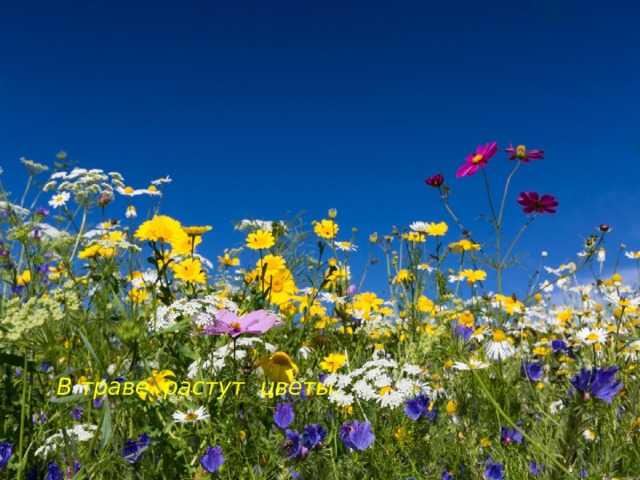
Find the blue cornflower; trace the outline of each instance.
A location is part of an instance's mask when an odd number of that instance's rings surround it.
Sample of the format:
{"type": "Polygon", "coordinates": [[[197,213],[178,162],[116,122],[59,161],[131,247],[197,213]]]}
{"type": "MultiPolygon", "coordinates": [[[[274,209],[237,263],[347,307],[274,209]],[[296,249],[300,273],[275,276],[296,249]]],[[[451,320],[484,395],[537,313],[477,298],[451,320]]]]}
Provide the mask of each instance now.
{"type": "Polygon", "coordinates": [[[607,369],[603,367],[599,369],[593,368],[589,371],[583,367],[580,372],[571,380],[571,384],[584,395],[584,399],[588,399],[592,394],[593,395],[611,404],[613,398],[623,387],[622,381],[615,382],[615,376],[619,367],[614,366],[607,369]]]}
{"type": "Polygon", "coordinates": [[[40,371],[45,373],[50,371],[52,368],[52,363],[48,361],[42,361],[40,365],[40,371]]]}
{"type": "Polygon", "coordinates": [[[502,462],[496,463],[490,458],[492,457],[487,457],[486,462],[486,467],[483,476],[484,480],[503,480],[504,478],[503,466],[502,462]]]}
{"type": "Polygon", "coordinates": [[[405,412],[412,420],[416,421],[421,415],[434,422],[437,420],[438,414],[438,409],[433,406],[428,397],[422,395],[406,401],[405,406],[405,412]]]}
{"type": "Polygon", "coordinates": [[[375,439],[375,435],[371,432],[372,426],[369,422],[361,422],[355,420],[345,425],[340,426],[341,433],[340,434],[340,439],[344,445],[351,449],[362,451],[369,447],[375,439]]]}
{"type": "Polygon", "coordinates": [[[284,448],[287,458],[292,458],[296,456],[300,453],[302,444],[301,443],[301,438],[298,432],[294,430],[287,429],[285,433],[285,437],[284,448]]]}
{"type": "Polygon", "coordinates": [[[137,440],[127,439],[126,442],[125,447],[122,452],[122,454],[129,463],[132,464],[136,462],[148,446],[150,442],[150,438],[148,434],[141,434],[137,440]]]}
{"type": "Polygon", "coordinates": [[[276,407],[276,411],[274,412],[273,417],[275,424],[280,428],[284,430],[293,422],[295,416],[294,414],[292,405],[288,403],[279,403],[276,407]]]}
{"type": "Polygon", "coordinates": [[[543,374],[542,368],[540,364],[524,361],[523,360],[520,370],[522,375],[528,379],[534,381],[538,381],[542,378],[543,374]]]}
{"type": "MultiPolygon", "coordinates": [[[[515,442],[516,443],[522,443],[523,439],[523,435],[520,432],[513,428],[507,429],[507,426],[501,426],[501,430],[500,439],[505,445],[515,442]]],[[[521,423],[519,420],[516,424],[521,430],[521,423]]]]}
{"type": "Polygon", "coordinates": [[[303,446],[309,449],[311,449],[322,442],[327,436],[327,431],[322,428],[321,424],[313,424],[304,427],[304,431],[301,436],[302,440],[303,446]]]}
{"type": "Polygon", "coordinates": [[[12,445],[4,442],[0,442],[0,473],[3,468],[7,465],[12,455],[12,445]]]}
{"type": "Polygon", "coordinates": [[[213,446],[207,446],[206,448],[205,455],[199,458],[200,463],[204,470],[205,470],[209,473],[213,473],[219,469],[221,465],[225,462],[226,458],[222,454],[222,446],[211,447],[213,446]]]}
{"type": "Polygon", "coordinates": [[[53,463],[50,463],[47,469],[47,474],[45,478],[45,480],[64,480],[63,474],[61,470],[55,462],[51,462],[53,463]]]}

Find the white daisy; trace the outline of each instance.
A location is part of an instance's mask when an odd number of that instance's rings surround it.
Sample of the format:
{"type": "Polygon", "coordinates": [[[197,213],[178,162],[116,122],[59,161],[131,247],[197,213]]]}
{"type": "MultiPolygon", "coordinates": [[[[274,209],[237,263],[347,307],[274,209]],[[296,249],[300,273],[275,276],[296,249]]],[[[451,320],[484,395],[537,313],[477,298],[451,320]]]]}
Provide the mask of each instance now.
{"type": "Polygon", "coordinates": [[[125,214],[126,218],[135,218],[137,217],[137,213],[135,207],[136,206],[131,205],[127,207],[125,214]]]}
{"type": "Polygon", "coordinates": [[[576,335],[576,338],[582,343],[587,345],[591,345],[595,343],[605,343],[608,337],[608,333],[605,329],[601,328],[595,328],[591,329],[587,327],[583,327],[576,335]]]}
{"type": "Polygon", "coordinates": [[[335,242],[334,246],[339,250],[344,251],[356,251],[358,247],[351,242],[343,241],[338,241],[340,242],[335,242]]]}
{"type": "Polygon", "coordinates": [[[626,253],[625,251],[625,256],[631,259],[640,260],[640,251],[627,251],[626,253]]]}
{"type": "Polygon", "coordinates": [[[211,416],[206,412],[206,408],[201,406],[196,410],[194,411],[190,409],[185,413],[178,411],[172,414],[173,419],[177,423],[186,423],[200,421],[207,419],[211,416]]]}
{"type": "Polygon", "coordinates": [[[409,226],[413,231],[418,232],[426,233],[427,228],[429,223],[421,221],[417,221],[415,222],[414,222],[409,226]]]}
{"type": "Polygon", "coordinates": [[[64,206],[66,203],[70,198],[70,193],[65,191],[61,192],[60,192],[53,196],[51,200],[49,200],[48,204],[53,207],[56,208],[60,206],[64,206]]]}
{"type": "Polygon", "coordinates": [[[516,351],[509,341],[507,335],[501,330],[497,329],[493,331],[492,338],[484,347],[487,354],[493,361],[500,361],[515,355],[516,351]]]}

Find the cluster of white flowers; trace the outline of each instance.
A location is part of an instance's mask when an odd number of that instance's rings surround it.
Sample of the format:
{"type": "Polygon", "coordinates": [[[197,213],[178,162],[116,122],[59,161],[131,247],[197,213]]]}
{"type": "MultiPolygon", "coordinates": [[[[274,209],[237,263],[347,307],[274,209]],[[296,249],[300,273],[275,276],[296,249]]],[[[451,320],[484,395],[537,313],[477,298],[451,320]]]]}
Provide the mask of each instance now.
{"type": "Polygon", "coordinates": [[[238,231],[245,231],[262,230],[271,232],[273,228],[273,223],[279,223],[286,229],[282,223],[283,222],[278,222],[262,220],[255,219],[253,220],[244,219],[235,225],[234,229],[238,231]]]}
{"type": "Polygon", "coordinates": [[[368,362],[361,367],[346,374],[333,373],[328,375],[323,381],[324,385],[333,385],[332,395],[329,397],[332,402],[342,407],[353,405],[356,398],[365,401],[375,401],[382,408],[394,409],[402,405],[406,400],[426,391],[428,387],[416,377],[423,373],[421,368],[416,365],[406,364],[400,371],[410,377],[396,378],[392,374],[398,370],[398,363],[391,358],[381,357],[368,362]]]}
{"type": "Polygon", "coordinates": [[[55,452],[64,442],[64,433],[66,432],[67,437],[72,437],[79,442],[84,442],[90,440],[94,437],[97,426],[89,424],[77,424],[64,432],[61,430],[46,439],[41,447],[38,448],[35,452],[35,456],[47,457],[50,452],[55,452]]]}
{"type": "Polygon", "coordinates": [[[86,205],[98,200],[101,197],[112,197],[115,190],[125,188],[123,176],[117,172],[104,173],[104,171],[99,169],[87,169],[75,167],[71,172],[60,171],[53,174],[43,188],[44,191],[56,190],[59,194],[54,199],[57,206],[63,205],[70,197],[68,191],[74,195],[74,201],[79,204],[86,205]]]}
{"type": "Polygon", "coordinates": [[[225,309],[237,314],[239,310],[238,305],[228,299],[219,296],[215,294],[210,294],[200,299],[187,300],[181,299],[173,303],[169,306],[163,305],[158,308],[155,315],[150,317],[148,330],[158,332],[175,326],[179,319],[191,318],[196,325],[201,326],[205,326],[215,316],[219,309],[225,309]]]}
{"type": "Polygon", "coordinates": [[[253,350],[256,345],[262,345],[266,351],[273,353],[277,350],[275,346],[262,340],[257,337],[243,337],[236,340],[235,345],[231,343],[217,349],[207,357],[199,359],[189,365],[187,374],[189,378],[195,378],[199,371],[208,372],[217,372],[224,367],[226,359],[235,357],[235,361],[240,361],[246,358],[249,351],[253,350]]]}

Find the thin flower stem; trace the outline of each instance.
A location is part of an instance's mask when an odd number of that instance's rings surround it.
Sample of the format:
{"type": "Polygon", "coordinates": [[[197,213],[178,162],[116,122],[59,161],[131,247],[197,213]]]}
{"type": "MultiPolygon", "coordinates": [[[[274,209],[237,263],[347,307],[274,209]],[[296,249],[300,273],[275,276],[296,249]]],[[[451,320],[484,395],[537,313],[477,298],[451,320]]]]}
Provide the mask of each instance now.
{"type": "Polygon", "coordinates": [[[501,269],[504,265],[505,260],[508,258],[520,237],[525,230],[531,223],[535,217],[537,215],[533,214],[523,226],[518,233],[514,239],[502,260],[498,265],[501,269]]]}
{"type": "Polygon", "coordinates": [[[521,162],[519,159],[514,168],[506,180],[504,192],[498,217],[498,223],[501,224],[501,220],[503,215],[504,209],[505,204],[510,182],[513,176],[518,169],[521,162]]]}
{"type": "Polygon", "coordinates": [[[499,415],[504,418],[509,425],[511,427],[521,434],[528,443],[532,445],[542,453],[547,456],[552,463],[566,474],[568,479],[578,478],[574,474],[558,461],[553,454],[549,452],[546,448],[536,442],[509,417],[504,411],[493,397],[476,371],[472,367],[471,372],[490,402],[494,407],[499,415]]]}
{"type": "Polygon", "coordinates": [[[494,225],[496,229],[497,234],[499,235],[500,226],[493,204],[490,193],[490,189],[486,172],[484,168],[481,169],[482,172],[486,191],[489,204],[494,221],[494,225]]]}

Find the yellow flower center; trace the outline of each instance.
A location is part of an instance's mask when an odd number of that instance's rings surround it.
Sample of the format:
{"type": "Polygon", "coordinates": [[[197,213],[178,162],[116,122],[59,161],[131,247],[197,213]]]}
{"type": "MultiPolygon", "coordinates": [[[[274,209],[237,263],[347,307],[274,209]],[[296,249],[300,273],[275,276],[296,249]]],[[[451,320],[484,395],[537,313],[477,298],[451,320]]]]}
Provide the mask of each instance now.
{"type": "Polygon", "coordinates": [[[148,187],[148,191],[152,192],[156,192],[157,190],[157,189],[155,185],[151,185],[148,187]]]}
{"type": "Polygon", "coordinates": [[[131,194],[135,191],[134,190],[131,186],[127,186],[124,190],[126,194],[131,194]]]}
{"type": "Polygon", "coordinates": [[[476,164],[482,161],[483,159],[483,155],[479,154],[478,154],[473,157],[472,162],[474,164],[476,164]]]}
{"type": "Polygon", "coordinates": [[[188,421],[193,421],[197,420],[198,417],[196,413],[192,412],[188,412],[185,416],[185,420],[188,421]]]}
{"type": "Polygon", "coordinates": [[[597,341],[599,338],[598,334],[594,333],[589,333],[591,334],[587,335],[586,339],[590,341],[597,341]]]}
{"type": "Polygon", "coordinates": [[[234,330],[235,331],[240,331],[241,329],[241,325],[237,322],[231,322],[230,325],[234,330]]]}
{"type": "Polygon", "coordinates": [[[282,292],[284,287],[284,282],[280,279],[273,279],[271,283],[272,292],[277,293],[282,292]]]}
{"type": "Polygon", "coordinates": [[[496,342],[502,342],[507,340],[507,337],[505,333],[501,330],[495,330],[492,336],[493,341],[496,342]]]}

